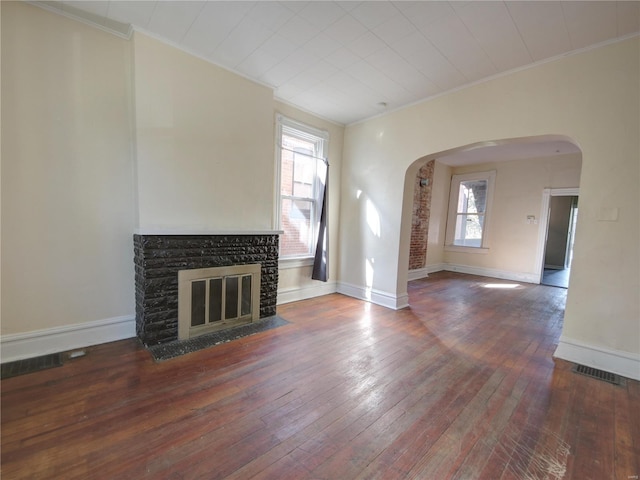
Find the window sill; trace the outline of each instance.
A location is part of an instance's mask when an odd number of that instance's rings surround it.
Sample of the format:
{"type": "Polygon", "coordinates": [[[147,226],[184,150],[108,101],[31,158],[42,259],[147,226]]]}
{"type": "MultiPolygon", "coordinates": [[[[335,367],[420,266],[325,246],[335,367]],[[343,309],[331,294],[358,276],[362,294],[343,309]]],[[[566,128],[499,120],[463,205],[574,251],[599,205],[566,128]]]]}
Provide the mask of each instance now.
{"type": "Polygon", "coordinates": [[[462,253],[486,254],[489,252],[489,248],[479,247],[458,246],[454,245],[445,245],[444,250],[447,251],[462,253]]]}
{"type": "Polygon", "coordinates": [[[308,266],[312,266],[314,262],[314,257],[294,257],[290,258],[279,258],[279,269],[283,270],[284,269],[290,269],[304,267],[308,266]]]}

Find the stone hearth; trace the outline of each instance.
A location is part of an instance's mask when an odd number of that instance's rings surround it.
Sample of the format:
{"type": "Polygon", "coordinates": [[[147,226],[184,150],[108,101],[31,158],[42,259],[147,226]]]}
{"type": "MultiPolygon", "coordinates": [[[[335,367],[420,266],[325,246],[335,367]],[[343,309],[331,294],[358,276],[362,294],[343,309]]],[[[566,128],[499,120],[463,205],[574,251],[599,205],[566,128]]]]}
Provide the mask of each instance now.
{"type": "Polygon", "coordinates": [[[257,263],[261,264],[260,319],[276,315],[278,267],[279,234],[274,233],[213,234],[199,235],[177,234],[160,235],[134,234],[134,246],[136,314],[136,331],[138,336],[145,345],[150,346],[177,340],[178,336],[178,271],[183,270],[257,263]]]}

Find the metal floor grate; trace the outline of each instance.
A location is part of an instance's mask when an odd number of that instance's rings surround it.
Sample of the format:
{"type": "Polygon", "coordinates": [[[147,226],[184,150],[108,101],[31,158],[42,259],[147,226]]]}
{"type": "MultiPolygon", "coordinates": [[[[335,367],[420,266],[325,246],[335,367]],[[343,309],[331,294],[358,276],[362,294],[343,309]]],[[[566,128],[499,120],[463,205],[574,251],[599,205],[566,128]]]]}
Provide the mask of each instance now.
{"type": "Polygon", "coordinates": [[[4,379],[55,367],[62,366],[61,353],[55,353],[38,357],[10,362],[1,365],[0,378],[4,379]]]}
{"type": "Polygon", "coordinates": [[[621,377],[619,375],[597,369],[590,367],[582,365],[576,365],[573,369],[574,372],[583,375],[603,381],[616,385],[622,385],[621,377]]]}

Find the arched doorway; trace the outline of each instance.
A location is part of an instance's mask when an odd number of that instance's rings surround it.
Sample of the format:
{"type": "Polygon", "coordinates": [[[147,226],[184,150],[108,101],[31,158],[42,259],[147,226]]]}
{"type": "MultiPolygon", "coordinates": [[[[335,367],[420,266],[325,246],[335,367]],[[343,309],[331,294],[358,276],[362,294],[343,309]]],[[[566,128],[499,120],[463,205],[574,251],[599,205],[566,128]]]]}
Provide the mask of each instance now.
{"type": "MultiPolygon", "coordinates": [[[[406,171],[402,224],[403,232],[414,230],[417,193],[420,171],[430,162],[435,162],[432,178],[432,195],[427,249],[430,253],[418,272],[414,262],[409,269],[409,252],[404,266],[407,280],[424,277],[433,271],[451,270],[531,283],[539,283],[542,270],[541,265],[545,245],[539,246],[540,238],[544,239],[547,218],[543,198],[545,188],[578,188],[582,157],[581,149],[568,137],[547,135],[543,136],[481,142],[427,155],[415,161],[406,171]],[[486,170],[497,171],[495,198],[493,210],[488,217],[487,233],[490,238],[490,247],[478,252],[449,245],[446,235],[449,213],[451,179],[454,174],[474,172],[486,170]]],[[[416,239],[406,234],[402,246],[408,252],[416,239]]]]}

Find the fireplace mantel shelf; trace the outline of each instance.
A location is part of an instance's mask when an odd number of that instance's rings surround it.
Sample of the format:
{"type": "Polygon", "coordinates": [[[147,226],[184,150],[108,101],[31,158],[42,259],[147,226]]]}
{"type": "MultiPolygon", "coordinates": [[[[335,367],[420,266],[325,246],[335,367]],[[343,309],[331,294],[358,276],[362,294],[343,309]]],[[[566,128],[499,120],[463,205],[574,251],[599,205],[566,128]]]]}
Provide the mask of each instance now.
{"type": "Polygon", "coordinates": [[[223,230],[219,231],[190,229],[181,230],[161,229],[135,229],[134,234],[150,236],[151,235],[161,235],[165,236],[176,235],[176,236],[183,235],[213,235],[217,236],[234,235],[280,235],[284,233],[282,230],[223,230]]]}

